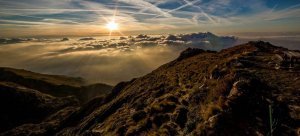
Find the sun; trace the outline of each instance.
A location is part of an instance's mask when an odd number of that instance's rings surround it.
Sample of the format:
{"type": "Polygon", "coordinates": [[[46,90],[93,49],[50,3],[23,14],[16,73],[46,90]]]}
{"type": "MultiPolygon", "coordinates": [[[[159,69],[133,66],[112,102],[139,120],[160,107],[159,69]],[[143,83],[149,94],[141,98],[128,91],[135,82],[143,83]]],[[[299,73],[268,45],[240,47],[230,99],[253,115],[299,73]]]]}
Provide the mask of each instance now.
{"type": "Polygon", "coordinates": [[[117,30],[119,26],[118,25],[118,24],[113,21],[111,22],[110,22],[106,24],[106,28],[110,30],[110,31],[117,30]]]}

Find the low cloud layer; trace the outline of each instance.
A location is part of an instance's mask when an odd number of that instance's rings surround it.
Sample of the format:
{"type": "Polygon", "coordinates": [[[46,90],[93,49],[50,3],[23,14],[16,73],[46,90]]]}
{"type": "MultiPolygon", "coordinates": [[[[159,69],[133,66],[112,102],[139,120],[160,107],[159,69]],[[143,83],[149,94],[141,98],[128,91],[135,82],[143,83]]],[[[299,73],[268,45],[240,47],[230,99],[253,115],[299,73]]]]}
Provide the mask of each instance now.
{"type": "Polygon", "coordinates": [[[161,65],[173,60],[178,57],[180,52],[188,47],[192,47],[213,50],[218,50],[229,47],[238,43],[238,38],[229,36],[217,36],[211,33],[194,33],[190,34],[185,34],[157,36],[140,35],[125,37],[114,37],[109,40],[105,37],[66,38],[52,39],[39,39],[17,40],[8,39],[4,42],[0,41],[0,66],[19,68],[50,74],[58,74],[78,77],[83,77],[90,82],[101,82],[111,84],[113,85],[121,81],[124,81],[147,74],[161,65]]]}

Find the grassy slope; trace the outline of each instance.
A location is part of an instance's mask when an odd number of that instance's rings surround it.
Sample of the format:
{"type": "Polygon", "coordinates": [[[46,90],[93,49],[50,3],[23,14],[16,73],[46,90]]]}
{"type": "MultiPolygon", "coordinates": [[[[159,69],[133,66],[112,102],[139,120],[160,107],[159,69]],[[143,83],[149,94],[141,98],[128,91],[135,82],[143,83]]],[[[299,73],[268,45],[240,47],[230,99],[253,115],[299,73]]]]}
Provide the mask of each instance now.
{"type": "Polygon", "coordinates": [[[50,133],[42,131],[40,128],[47,128],[47,123],[33,125],[27,125],[13,130],[6,134],[12,135],[19,134],[23,132],[39,132],[40,135],[50,134],[67,135],[267,135],[269,132],[269,105],[272,105],[273,112],[272,117],[277,123],[274,135],[296,135],[296,131],[300,126],[299,122],[300,84],[300,73],[298,68],[291,70],[283,68],[279,69],[275,69],[276,55],[288,49],[276,47],[264,42],[249,42],[249,43],[217,52],[198,50],[188,50],[182,54],[178,59],[164,65],[145,76],[133,80],[129,82],[123,82],[114,87],[112,91],[107,97],[97,98],[87,103],[80,109],[72,114],[60,124],[52,128],[50,133]]]}
{"type": "Polygon", "coordinates": [[[164,65],[145,76],[134,80],[119,89],[115,88],[114,90],[119,90],[111,101],[102,102],[102,106],[95,108],[93,112],[87,116],[76,118],[81,120],[73,124],[64,126],[60,133],[63,134],[91,134],[114,135],[138,135],[142,134],[157,135],[215,135],[219,134],[228,135],[247,135],[268,134],[269,130],[268,110],[268,106],[272,105],[275,112],[273,116],[278,122],[275,133],[293,135],[298,127],[299,115],[298,111],[288,107],[299,107],[299,92],[300,84],[298,78],[300,75],[298,70],[291,71],[284,69],[276,70],[273,63],[268,63],[274,61],[274,55],[287,49],[276,47],[264,42],[252,42],[224,50],[218,52],[192,51],[192,55],[183,54],[179,59],[164,65]]]}

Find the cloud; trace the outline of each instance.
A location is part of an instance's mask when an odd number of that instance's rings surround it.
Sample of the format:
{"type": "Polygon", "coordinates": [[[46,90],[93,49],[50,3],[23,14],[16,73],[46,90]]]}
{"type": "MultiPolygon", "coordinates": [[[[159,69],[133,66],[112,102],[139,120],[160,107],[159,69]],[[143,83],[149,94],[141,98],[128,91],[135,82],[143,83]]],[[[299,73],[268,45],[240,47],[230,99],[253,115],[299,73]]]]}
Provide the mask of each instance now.
{"type": "MultiPolygon", "coordinates": [[[[227,36],[217,36],[210,33],[195,33],[191,34],[165,35],[152,36],[146,35],[131,36],[113,39],[103,39],[98,37],[90,38],[87,40],[79,40],[82,39],[88,39],[86,38],[68,38],[69,40],[62,41],[62,38],[54,39],[33,39],[29,40],[25,39],[20,40],[7,39],[7,41],[16,41],[9,44],[3,44],[0,48],[0,66],[5,66],[9,67],[22,68],[39,72],[51,74],[60,74],[72,76],[79,76],[84,77],[91,82],[101,82],[113,84],[146,74],[150,72],[161,65],[177,58],[181,51],[189,47],[194,47],[219,50],[223,46],[230,46],[228,42],[217,46],[212,46],[218,40],[222,41],[227,36]]],[[[231,42],[235,42],[234,37],[231,42]]]]}
{"type": "Polygon", "coordinates": [[[60,51],[69,46],[64,43],[52,42],[54,43],[20,43],[14,46],[12,45],[7,45],[1,46],[0,55],[1,53],[0,64],[2,66],[6,66],[18,68],[23,68],[39,72],[51,74],[60,74],[72,76],[79,76],[87,78],[90,82],[102,82],[111,84],[115,84],[121,81],[129,80],[132,78],[140,76],[149,72],[162,64],[171,60],[176,57],[176,54],[168,49],[163,47],[158,50],[160,51],[149,49],[140,49],[139,51],[131,52],[121,51],[121,49],[111,48],[93,50],[73,49],[73,51],[63,52],[56,54],[50,54],[48,53],[60,51]]]}
{"type": "Polygon", "coordinates": [[[82,41],[95,40],[95,39],[91,37],[88,37],[79,39],[81,41],[82,41]]]}
{"type": "Polygon", "coordinates": [[[3,44],[12,44],[24,42],[32,41],[35,39],[29,38],[0,38],[0,45],[3,44]]]}
{"type": "Polygon", "coordinates": [[[138,77],[148,73],[162,65],[177,58],[181,51],[189,47],[216,50],[220,50],[242,42],[247,42],[250,40],[263,40],[268,41],[278,46],[284,46],[293,49],[299,49],[299,35],[291,34],[291,36],[275,36],[265,36],[271,34],[252,34],[255,36],[242,36],[238,38],[230,36],[218,36],[207,32],[205,33],[172,34],[168,35],[141,35],[110,39],[106,39],[102,37],[94,37],[90,40],[80,40],[80,37],[73,37],[68,40],[62,41],[63,38],[47,39],[40,38],[38,39],[0,39],[1,44],[0,49],[0,66],[19,68],[50,74],[60,74],[64,75],[85,77],[90,82],[100,82],[112,84],[138,77]],[[253,37],[258,35],[258,37],[253,37]]]}
{"type": "MultiPolygon", "coordinates": [[[[146,9],[152,12],[157,13],[161,16],[170,17],[172,17],[172,15],[162,10],[162,9],[151,3],[143,0],[118,0],[121,2],[128,3],[126,4],[131,4],[137,6],[141,9],[145,8],[146,7],[148,8],[146,9]]],[[[140,12],[143,10],[138,11],[140,12]]]]}
{"type": "MultiPolygon", "coordinates": [[[[40,0],[28,0],[24,1],[18,0],[11,0],[9,1],[0,1],[0,17],[5,23],[0,26],[5,31],[0,33],[5,36],[5,33],[13,33],[17,35],[17,30],[25,26],[31,29],[31,33],[35,34],[37,29],[57,29],[54,31],[63,31],[72,34],[73,30],[62,30],[61,28],[67,25],[74,26],[74,29],[85,27],[94,29],[98,25],[102,26],[107,22],[116,14],[116,18],[120,24],[125,26],[122,31],[128,32],[145,30],[159,32],[164,27],[170,31],[175,31],[183,28],[190,28],[198,30],[203,29],[211,30],[215,26],[224,30],[237,29],[239,25],[253,23],[258,26],[263,23],[276,28],[279,24],[275,25],[270,21],[281,21],[281,24],[288,21],[291,24],[296,20],[299,20],[299,1],[293,0],[288,2],[280,1],[271,1],[251,0],[247,1],[233,0],[211,0],[207,1],[201,0],[185,0],[181,1],[171,0],[87,0],[83,1],[77,0],[62,0],[58,1],[40,0]],[[55,27],[49,27],[49,25],[58,25],[55,27]]],[[[284,27],[289,30],[295,30],[295,24],[284,27]]],[[[106,31],[99,28],[100,34],[106,31]]],[[[221,29],[213,29],[217,31],[221,29]]]]}
{"type": "Polygon", "coordinates": [[[71,52],[73,53],[79,51],[95,51],[103,50],[108,51],[107,49],[111,50],[128,51],[134,51],[138,49],[150,47],[158,47],[181,46],[184,48],[191,47],[207,49],[214,50],[219,50],[233,45],[237,41],[237,37],[227,36],[218,36],[208,32],[206,33],[196,33],[184,34],[160,36],[150,36],[141,34],[133,37],[131,36],[127,38],[119,38],[123,40],[116,39],[114,40],[98,40],[94,38],[90,37],[86,38],[81,38],[78,40],[82,42],[73,43],[71,47],[55,52],[57,53],[49,53],[52,55],[69,53],[71,52]]]}
{"type": "Polygon", "coordinates": [[[274,9],[270,11],[272,12],[268,13],[265,14],[269,14],[267,18],[264,20],[277,20],[281,19],[294,18],[299,18],[300,16],[300,8],[299,10],[300,4],[296,4],[298,5],[294,5],[290,7],[280,10],[274,11],[274,9]]]}

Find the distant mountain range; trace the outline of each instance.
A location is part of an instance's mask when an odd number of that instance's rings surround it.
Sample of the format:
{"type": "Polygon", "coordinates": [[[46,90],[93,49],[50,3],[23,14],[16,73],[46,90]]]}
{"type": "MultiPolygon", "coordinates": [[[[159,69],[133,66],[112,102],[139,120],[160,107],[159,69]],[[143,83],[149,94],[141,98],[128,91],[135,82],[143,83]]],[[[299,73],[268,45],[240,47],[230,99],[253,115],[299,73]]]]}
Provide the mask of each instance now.
{"type": "Polygon", "coordinates": [[[266,42],[258,41],[247,43],[222,50],[218,52],[199,49],[189,48],[182,52],[177,59],[164,65],[144,76],[127,82],[121,82],[112,88],[105,84],[86,85],[82,79],[59,76],[52,76],[8,68],[0,68],[0,103],[2,107],[0,117],[1,135],[92,135],[216,135],[272,135],[299,135],[300,127],[300,52],[274,46],[266,42]],[[92,95],[97,97],[92,99],[92,95]]]}

